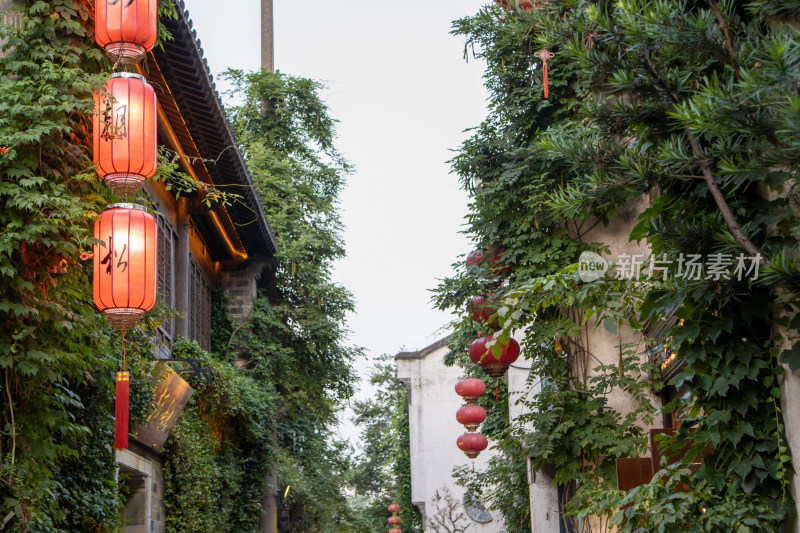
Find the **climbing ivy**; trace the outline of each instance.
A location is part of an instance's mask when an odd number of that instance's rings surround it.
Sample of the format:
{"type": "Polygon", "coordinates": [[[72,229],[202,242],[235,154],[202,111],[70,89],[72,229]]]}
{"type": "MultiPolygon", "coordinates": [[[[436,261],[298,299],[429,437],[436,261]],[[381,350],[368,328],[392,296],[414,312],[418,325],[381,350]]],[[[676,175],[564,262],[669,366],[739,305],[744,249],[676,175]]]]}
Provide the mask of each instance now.
{"type": "MultiPolygon", "coordinates": [[[[779,400],[780,359],[795,368],[798,350],[785,342],[796,333],[797,257],[797,128],[800,121],[796,96],[800,57],[796,27],[787,19],[798,12],[794,3],[714,1],[600,2],[556,0],[528,9],[492,6],[454,24],[455,32],[467,36],[467,51],[487,62],[486,83],[491,95],[490,115],[462,147],[452,164],[473,196],[469,221],[479,249],[494,248],[511,268],[508,287],[496,287],[484,272],[463,266],[437,289],[436,304],[465,316],[465,303],[470,297],[492,289],[506,299],[498,313],[502,340],[513,328],[526,328],[525,352],[534,362],[532,386],[540,379],[541,393],[525,404],[530,410],[496,446],[508,450],[515,438],[538,467],[555,464],[556,484],[578,483],[568,507],[578,518],[601,516],[623,530],[776,530],[792,504],[786,487],[790,465],[779,400]],[[646,395],[652,370],[644,343],[620,342],[620,364],[594,368],[576,362],[587,327],[635,335],[674,316],[661,337],[647,340],[658,351],[670,346],[684,370],[671,383],[691,393],[664,407],[683,424],[669,445],[678,450],[689,444],[686,462],[708,447],[711,451],[694,474],[679,464],[627,495],[611,488],[613,457],[638,456],[646,450],[642,431],[655,413],[646,395]],[[645,201],[650,207],[632,212],[637,224],[630,237],[648,242],[653,255],[675,259],[687,254],[762,257],[759,279],[654,277],[585,283],[577,276],[576,255],[583,250],[603,251],[603,243],[591,244],[588,232],[645,201]],[[625,390],[637,401],[624,417],[609,407],[604,398],[610,388],[625,390]],[[550,99],[541,99],[541,64],[533,54],[545,47],[556,54],[550,62],[550,99]]],[[[503,504],[501,485],[512,483],[513,473],[480,475],[473,483],[487,491],[509,522],[519,523],[522,504],[503,504]]],[[[475,326],[466,317],[458,321],[457,340],[475,333],[475,326]]]]}

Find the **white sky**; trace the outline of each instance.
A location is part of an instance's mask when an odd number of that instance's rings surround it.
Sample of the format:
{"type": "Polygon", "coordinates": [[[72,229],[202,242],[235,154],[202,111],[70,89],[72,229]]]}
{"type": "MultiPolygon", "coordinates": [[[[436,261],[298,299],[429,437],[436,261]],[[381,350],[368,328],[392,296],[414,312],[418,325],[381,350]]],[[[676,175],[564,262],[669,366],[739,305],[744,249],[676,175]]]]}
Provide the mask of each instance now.
{"type": "MultiPolygon", "coordinates": [[[[341,199],[347,258],[337,263],[333,278],[355,294],[357,312],[350,317],[351,343],[365,347],[370,360],[382,354],[422,348],[439,338],[437,331],[449,321],[449,315],[432,309],[429,290],[437,285],[437,279],[448,275],[457,256],[472,249],[461,231],[468,200],[446,162],[465,137],[464,129],[478,125],[485,115],[485,94],[481,79],[483,63],[463,60],[464,38],[449,35],[452,20],[475,13],[488,0],[455,0],[383,2],[372,0],[274,0],[276,69],[287,73],[321,80],[329,86],[324,95],[332,116],[340,121],[338,148],[356,168],[341,199]]],[[[217,75],[228,68],[254,70],[260,67],[260,2],[256,0],[184,0],[221,94],[226,88],[217,75]]],[[[346,419],[341,434],[354,440],[357,432],[346,419]]],[[[359,360],[359,372],[364,378],[371,363],[359,360]]],[[[357,396],[364,398],[370,391],[364,385],[357,396]]]]}

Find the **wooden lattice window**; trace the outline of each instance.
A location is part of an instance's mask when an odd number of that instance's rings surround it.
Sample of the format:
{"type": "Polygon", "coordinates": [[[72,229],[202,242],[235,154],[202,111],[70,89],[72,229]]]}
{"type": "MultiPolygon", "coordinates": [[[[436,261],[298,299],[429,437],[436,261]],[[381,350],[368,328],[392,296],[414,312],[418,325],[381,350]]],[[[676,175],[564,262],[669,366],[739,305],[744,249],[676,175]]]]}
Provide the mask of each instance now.
{"type": "Polygon", "coordinates": [[[201,268],[192,259],[190,271],[190,296],[189,301],[190,305],[189,314],[189,337],[197,341],[205,350],[210,350],[211,346],[211,286],[201,268]]]}
{"type": "MultiPolygon", "coordinates": [[[[158,296],[168,308],[175,308],[175,245],[177,236],[167,218],[163,216],[157,216],[158,242],[158,296]]],[[[164,357],[169,357],[174,339],[175,323],[174,318],[169,318],[158,329],[157,345],[159,358],[164,357]]]]}

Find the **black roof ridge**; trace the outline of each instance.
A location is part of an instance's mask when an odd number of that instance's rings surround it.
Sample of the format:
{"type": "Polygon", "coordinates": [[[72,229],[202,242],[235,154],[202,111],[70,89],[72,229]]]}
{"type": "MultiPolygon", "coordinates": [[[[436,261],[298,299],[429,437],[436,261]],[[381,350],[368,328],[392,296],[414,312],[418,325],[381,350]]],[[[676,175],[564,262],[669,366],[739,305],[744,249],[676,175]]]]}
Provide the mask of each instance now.
{"type": "MultiPolygon", "coordinates": [[[[174,39],[163,42],[163,50],[154,49],[157,59],[180,60],[192,71],[197,72],[200,88],[206,95],[206,103],[214,117],[207,117],[215,122],[221,136],[221,142],[229,149],[221,151],[213,166],[228,165],[227,171],[234,173],[244,188],[243,199],[250,211],[255,211],[256,219],[251,221],[257,225],[262,242],[260,246],[248,241],[255,236],[253,231],[247,230],[248,239],[240,232],[240,237],[249,255],[262,255],[261,253],[251,254],[251,250],[267,251],[270,255],[278,250],[277,241],[268,220],[252,177],[224,108],[206,58],[184,0],[175,0],[177,9],[177,20],[162,20],[174,39]],[[188,46],[194,57],[186,57],[185,50],[177,50],[177,46],[182,44],[188,46]],[[232,153],[229,161],[225,151],[232,153]],[[175,54],[170,54],[170,50],[174,50],[175,54]]],[[[244,223],[243,218],[247,214],[229,205],[228,212],[238,231],[242,227],[251,225],[250,221],[244,223]]],[[[179,90],[172,90],[174,97],[180,100],[179,90]]],[[[163,69],[161,75],[170,76],[168,69],[163,69]]],[[[195,102],[187,100],[180,103],[188,106],[195,102]]],[[[187,117],[186,122],[191,134],[192,125],[187,117]]],[[[223,174],[216,172],[216,177],[223,178],[223,174]]],[[[184,112],[183,107],[176,101],[176,105],[184,112]]],[[[196,110],[201,113],[205,111],[198,106],[196,110]]],[[[200,151],[201,143],[196,142],[200,151]]]]}

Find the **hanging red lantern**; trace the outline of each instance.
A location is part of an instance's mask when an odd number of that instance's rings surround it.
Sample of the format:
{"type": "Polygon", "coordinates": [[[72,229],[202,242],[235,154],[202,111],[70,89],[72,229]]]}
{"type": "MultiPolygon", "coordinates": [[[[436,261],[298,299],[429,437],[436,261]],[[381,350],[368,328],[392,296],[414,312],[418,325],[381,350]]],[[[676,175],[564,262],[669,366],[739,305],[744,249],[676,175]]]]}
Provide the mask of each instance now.
{"type": "Polygon", "coordinates": [[[388,511],[392,513],[397,513],[401,510],[401,506],[397,503],[393,503],[388,506],[388,511]]]}
{"type": "Polygon", "coordinates": [[[401,524],[402,521],[400,516],[393,516],[388,518],[388,521],[389,525],[397,526],[401,524]]]}
{"type": "Polygon", "coordinates": [[[464,452],[468,458],[473,459],[477,457],[480,453],[488,447],[488,442],[485,436],[480,433],[465,433],[458,437],[457,444],[458,448],[464,452]]]}
{"type": "Polygon", "coordinates": [[[482,380],[475,378],[467,378],[459,381],[455,386],[455,390],[457,394],[464,398],[464,399],[467,404],[474,404],[478,398],[484,394],[486,390],[486,385],[482,380]]]}
{"type": "MultiPolygon", "coordinates": [[[[492,293],[488,292],[487,294],[473,297],[469,304],[472,319],[477,322],[482,323],[486,323],[492,315],[496,313],[498,301],[492,298],[492,293]]],[[[490,325],[497,326],[497,319],[490,325]]]]}
{"type": "Polygon", "coordinates": [[[135,194],[142,186],[146,180],[155,174],[157,166],[157,129],[156,96],[152,86],[140,75],[125,72],[113,74],[106,84],[104,93],[95,93],[95,103],[93,127],[94,161],[98,173],[118,196],[129,196],[135,194]]]}
{"type": "Polygon", "coordinates": [[[402,529],[397,528],[393,528],[389,530],[389,533],[403,533],[402,529]]]}
{"type": "Polygon", "coordinates": [[[509,267],[501,262],[504,249],[495,252],[494,248],[490,247],[482,252],[476,250],[467,255],[466,264],[468,267],[473,266],[479,266],[484,263],[490,274],[496,277],[505,277],[510,271],[509,267]]]}
{"type": "Polygon", "coordinates": [[[107,317],[115,329],[124,330],[131,329],[147,311],[153,308],[156,299],[157,251],[157,234],[155,218],[146,212],[143,207],[133,204],[113,204],[106,209],[95,223],[94,235],[98,242],[94,245],[93,267],[93,295],[95,304],[107,317]]]}
{"type": "Polygon", "coordinates": [[[520,354],[520,347],[517,341],[510,337],[507,344],[502,344],[498,339],[491,349],[485,345],[492,340],[493,336],[484,336],[477,339],[470,345],[469,354],[471,361],[482,368],[489,376],[496,377],[503,376],[509,365],[516,361],[520,354]],[[500,354],[499,357],[494,354],[492,350],[498,348],[494,345],[499,345],[500,354]]]}
{"type": "Polygon", "coordinates": [[[457,411],[456,416],[457,421],[463,425],[469,432],[473,432],[477,430],[481,423],[485,422],[487,415],[486,410],[481,406],[468,404],[463,406],[457,411]]]}
{"type": "Polygon", "coordinates": [[[157,32],[157,0],[95,0],[95,39],[97,43],[115,63],[126,64],[135,64],[142,60],[147,52],[151,50],[156,42],[157,32]]]}
{"type": "Polygon", "coordinates": [[[466,264],[469,268],[469,266],[479,265],[483,260],[483,256],[482,252],[476,250],[469,253],[466,259],[466,264]]]}

